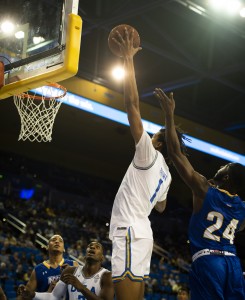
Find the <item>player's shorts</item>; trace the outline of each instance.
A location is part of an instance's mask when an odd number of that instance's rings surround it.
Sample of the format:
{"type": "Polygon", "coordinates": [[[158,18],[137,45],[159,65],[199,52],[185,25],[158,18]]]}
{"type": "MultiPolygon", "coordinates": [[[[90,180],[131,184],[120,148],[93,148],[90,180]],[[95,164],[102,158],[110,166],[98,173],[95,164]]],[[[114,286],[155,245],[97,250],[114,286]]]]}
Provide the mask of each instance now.
{"type": "Polygon", "coordinates": [[[192,264],[192,268],[190,273],[191,300],[217,300],[221,299],[238,300],[245,300],[245,282],[243,276],[241,267],[240,262],[237,256],[208,255],[197,258],[192,264]]]}
{"type": "Polygon", "coordinates": [[[129,227],[128,231],[126,236],[114,236],[112,242],[113,246],[111,263],[112,265],[112,278],[113,282],[117,282],[122,280],[126,277],[130,278],[133,281],[142,281],[145,279],[149,278],[150,266],[152,252],[153,246],[153,240],[149,239],[135,238],[132,228],[129,227]]]}

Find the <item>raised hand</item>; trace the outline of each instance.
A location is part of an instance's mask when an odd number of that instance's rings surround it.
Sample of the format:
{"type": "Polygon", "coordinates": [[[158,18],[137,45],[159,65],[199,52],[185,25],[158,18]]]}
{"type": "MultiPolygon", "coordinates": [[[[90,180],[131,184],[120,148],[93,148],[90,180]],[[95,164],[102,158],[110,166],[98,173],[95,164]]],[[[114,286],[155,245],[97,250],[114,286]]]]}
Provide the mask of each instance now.
{"type": "Polygon", "coordinates": [[[159,88],[156,88],[153,93],[158,100],[162,109],[163,110],[164,110],[166,114],[174,114],[175,106],[175,102],[173,97],[173,93],[171,92],[169,97],[165,94],[163,90],[159,88]]]}
{"type": "Polygon", "coordinates": [[[142,49],[141,47],[134,48],[133,43],[134,34],[134,30],[133,28],[130,32],[125,26],[124,32],[125,30],[125,34],[124,37],[121,35],[119,31],[116,31],[117,37],[112,39],[119,47],[121,52],[121,54],[124,58],[129,57],[133,57],[136,53],[142,49]]]}

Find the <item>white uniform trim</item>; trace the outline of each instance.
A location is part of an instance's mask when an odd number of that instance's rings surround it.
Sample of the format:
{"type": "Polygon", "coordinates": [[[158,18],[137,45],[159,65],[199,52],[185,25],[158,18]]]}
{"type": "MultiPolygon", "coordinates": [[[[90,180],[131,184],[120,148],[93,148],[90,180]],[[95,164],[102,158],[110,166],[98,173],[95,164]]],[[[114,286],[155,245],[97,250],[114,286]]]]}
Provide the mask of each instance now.
{"type": "Polygon", "coordinates": [[[235,254],[227,251],[216,250],[208,249],[204,249],[202,250],[201,250],[195,253],[192,257],[192,262],[193,262],[200,257],[206,255],[216,255],[231,256],[235,256],[235,254]]]}

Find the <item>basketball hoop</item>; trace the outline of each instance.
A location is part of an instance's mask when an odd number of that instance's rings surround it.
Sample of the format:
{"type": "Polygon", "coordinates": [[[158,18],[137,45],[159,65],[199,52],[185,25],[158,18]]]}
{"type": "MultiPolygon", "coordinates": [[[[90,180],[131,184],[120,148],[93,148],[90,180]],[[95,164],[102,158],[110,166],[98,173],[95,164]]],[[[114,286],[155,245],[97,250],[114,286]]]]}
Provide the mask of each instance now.
{"type": "Polygon", "coordinates": [[[16,106],[20,116],[21,122],[21,129],[18,140],[25,140],[41,142],[50,142],[52,139],[52,131],[55,118],[62,102],[67,91],[66,88],[56,83],[52,83],[45,86],[35,89],[35,92],[31,91],[14,95],[14,102],[16,106]]]}

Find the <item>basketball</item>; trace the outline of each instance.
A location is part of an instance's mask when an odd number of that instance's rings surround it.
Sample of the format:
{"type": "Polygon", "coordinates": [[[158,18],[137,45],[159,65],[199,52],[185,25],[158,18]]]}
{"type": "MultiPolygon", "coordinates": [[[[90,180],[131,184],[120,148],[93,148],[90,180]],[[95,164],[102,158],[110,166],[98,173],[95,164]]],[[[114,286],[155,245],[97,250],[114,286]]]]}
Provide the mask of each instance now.
{"type": "Polygon", "coordinates": [[[138,48],[140,45],[140,37],[136,29],[129,25],[125,24],[121,24],[113,28],[110,33],[108,38],[108,42],[109,48],[113,54],[117,56],[122,57],[120,49],[118,45],[113,39],[114,38],[118,39],[117,32],[118,31],[121,35],[124,40],[125,38],[125,27],[130,35],[130,33],[133,29],[134,30],[133,37],[133,44],[134,48],[138,48]]]}

